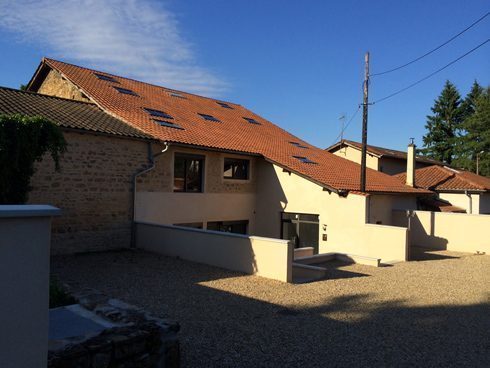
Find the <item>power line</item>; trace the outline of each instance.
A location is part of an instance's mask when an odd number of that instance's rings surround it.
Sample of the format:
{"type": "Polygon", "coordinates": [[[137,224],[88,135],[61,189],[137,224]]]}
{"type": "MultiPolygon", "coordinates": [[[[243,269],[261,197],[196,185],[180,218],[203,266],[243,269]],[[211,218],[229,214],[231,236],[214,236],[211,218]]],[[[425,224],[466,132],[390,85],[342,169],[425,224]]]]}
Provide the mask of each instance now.
{"type": "Polygon", "coordinates": [[[426,80],[445,69],[478,49],[483,46],[490,41],[490,39],[487,39],[487,40],[470,50],[456,59],[428,75],[421,79],[395,92],[391,94],[377,100],[371,103],[371,104],[375,104],[390,98],[403,92],[426,80]]]}
{"type": "Polygon", "coordinates": [[[488,16],[490,15],[490,12],[488,12],[473,23],[463,30],[445,42],[430,51],[415,59],[411,61],[392,69],[388,70],[378,73],[371,74],[370,76],[377,76],[382,75],[396,71],[412,64],[420,60],[438,50],[452,41],[467,31],[480,22],[488,16]]]}
{"type": "Polygon", "coordinates": [[[332,144],[332,145],[336,143],[338,139],[342,136],[343,132],[345,132],[350,124],[353,120],[359,111],[361,106],[362,105],[358,105],[358,107],[342,130],[341,132],[336,138],[332,144]]]}

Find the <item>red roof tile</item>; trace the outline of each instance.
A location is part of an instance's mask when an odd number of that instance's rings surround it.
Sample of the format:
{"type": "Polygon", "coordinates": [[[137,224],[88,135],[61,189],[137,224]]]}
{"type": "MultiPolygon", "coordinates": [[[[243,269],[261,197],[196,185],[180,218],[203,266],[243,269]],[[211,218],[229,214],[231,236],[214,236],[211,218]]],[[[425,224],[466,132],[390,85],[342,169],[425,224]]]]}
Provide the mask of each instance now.
{"type": "MultiPolygon", "coordinates": [[[[417,187],[437,191],[463,191],[467,190],[472,191],[490,191],[490,178],[477,175],[471,172],[453,169],[448,167],[443,167],[434,165],[425,168],[417,169],[415,172],[415,182],[417,187]]],[[[406,178],[406,173],[403,173],[395,175],[401,182],[405,182],[406,178]]]]}
{"type": "MultiPolygon", "coordinates": [[[[165,141],[261,155],[267,160],[309,179],[325,187],[335,190],[360,191],[360,165],[311,145],[240,105],[226,102],[232,109],[218,105],[218,100],[199,96],[105,73],[119,82],[116,86],[134,91],[138,96],[123,94],[113,88],[114,83],[99,79],[94,75],[96,71],[50,59],[43,59],[44,63],[58,71],[65,77],[80,88],[89,97],[104,110],[157,139],[165,141]],[[163,111],[174,118],[169,122],[177,124],[184,129],[177,129],[156,124],[143,108],[148,108],[163,111]],[[220,122],[204,120],[199,114],[207,114],[216,117],[220,122]],[[293,156],[305,157],[316,163],[304,163],[293,156]],[[244,118],[252,118],[261,125],[247,122],[244,118]],[[307,148],[299,147],[290,143],[294,141],[307,148]],[[177,93],[183,97],[174,97],[171,93],[177,93]]],[[[367,173],[367,192],[404,193],[427,193],[417,189],[402,184],[398,179],[368,168],[367,173]]]]}

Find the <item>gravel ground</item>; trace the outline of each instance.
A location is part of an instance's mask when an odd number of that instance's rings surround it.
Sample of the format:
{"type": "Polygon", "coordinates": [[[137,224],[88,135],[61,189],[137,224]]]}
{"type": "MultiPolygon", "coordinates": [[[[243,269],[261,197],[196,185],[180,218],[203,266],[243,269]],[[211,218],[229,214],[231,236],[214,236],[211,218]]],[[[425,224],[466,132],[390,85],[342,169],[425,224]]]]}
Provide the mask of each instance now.
{"type": "Polygon", "coordinates": [[[182,367],[322,367],[403,366],[446,367],[490,367],[490,257],[446,252],[420,253],[421,260],[380,268],[358,265],[332,264],[326,280],[305,284],[288,284],[143,252],[124,251],[63,257],[54,257],[51,270],[63,281],[76,287],[92,287],[133,304],[142,306],[156,315],[177,320],[181,325],[182,367]]]}

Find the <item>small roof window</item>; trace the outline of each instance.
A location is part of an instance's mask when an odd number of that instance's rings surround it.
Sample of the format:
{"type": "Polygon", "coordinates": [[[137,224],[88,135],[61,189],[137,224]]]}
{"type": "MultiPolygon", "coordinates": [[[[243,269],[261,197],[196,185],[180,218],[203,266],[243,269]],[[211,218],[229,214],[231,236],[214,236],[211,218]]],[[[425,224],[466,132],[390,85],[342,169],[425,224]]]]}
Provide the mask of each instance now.
{"type": "Polygon", "coordinates": [[[303,145],[298,142],[292,141],[289,142],[289,143],[299,148],[306,149],[309,147],[303,145]]]}
{"type": "Polygon", "coordinates": [[[292,156],[295,158],[304,163],[311,164],[317,164],[317,163],[311,160],[306,157],[298,156],[292,156]]]}
{"type": "Polygon", "coordinates": [[[248,122],[248,123],[252,124],[261,125],[261,123],[252,118],[244,117],[242,118],[248,122]]]}
{"type": "Polygon", "coordinates": [[[229,109],[234,109],[228,104],[223,102],[217,101],[215,102],[221,106],[221,107],[229,109]]]}
{"type": "Polygon", "coordinates": [[[112,87],[117,90],[119,93],[131,95],[136,96],[138,96],[138,94],[133,91],[129,89],[124,88],[115,86],[112,87]]]}
{"type": "Polygon", "coordinates": [[[161,126],[169,127],[171,128],[183,130],[185,129],[181,127],[181,126],[172,122],[158,119],[153,119],[153,121],[161,126]]]}
{"type": "Polygon", "coordinates": [[[143,108],[146,112],[152,116],[158,117],[166,119],[172,119],[174,118],[170,115],[162,111],[154,109],[147,108],[143,108]]]}
{"type": "Polygon", "coordinates": [[[116,83],[120,84],[119,83],[117,80],[110,76],[98,73],[94,73],[94,74],[98,79],[109,82],[116,83]]]}
{"type": "Polygon", "coordinates": [[[173,92],[172,93],[171,91],[170,96],[178,98],[186,99],[187,98],[183,95],[179,93],[173,92]]]}
{"type": "Polygon", "coordinates": [[[220,120],[211,115],[198,113],[203,119],[210,121],[220,122],[220,120]]]}

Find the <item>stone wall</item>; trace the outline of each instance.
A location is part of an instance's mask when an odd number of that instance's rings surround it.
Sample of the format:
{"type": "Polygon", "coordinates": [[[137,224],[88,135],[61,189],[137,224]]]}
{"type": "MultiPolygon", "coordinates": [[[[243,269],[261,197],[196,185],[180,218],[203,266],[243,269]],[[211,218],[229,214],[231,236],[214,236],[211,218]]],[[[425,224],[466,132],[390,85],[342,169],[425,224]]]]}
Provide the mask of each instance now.
{"type": "Polygon", "coordinates": [[[90,102],[90,99],[86,96],[72,83],[68,80],[63,77],[60,73],[56,71],[51,69],[47,75],[45,79],[39,88],[37,92],[43,94],[55,96],[70,99],[87,102],[90,102]]]}
{"type": "Polygon", "coordinates": [[[105,250],[130,246],[130,237],[132,206],[132,175],[147,164],[147,143],[143,141],[91,134],[85,134],[65,131],[64,134],[68,144],[68,150],[61,159],[61,172],[55,172],[54,163],[50,156],[45,157],[40,163],[36,164],[36,171],[31,181],[32,190],[29,195],[29,203],[38,204],[50,204],[61,208],[63,215],[53,221],[52,254],[105,250]]]}
{"type": "MultiPolygon", "coordinates": [[[[173,167],[174,157],[176,153],[182,153],[199,155],[204,156],[205,160],[204,181],[205,185],[204,192],[209,193],[254,193],[256,190],[256,157],[201,150],[192,149],[184,147],[170,145],[169,149],[161,155],[155,158],[156,165],[154,170],[138,178],[138,191],[147,192],[173,192],[173,167]],[[234,157],[250,160],[250,180],[229,180],[223,178],[224,157],[234,157]]],[[[155,148],[155,152],[160,151],[155,148]]]]}

